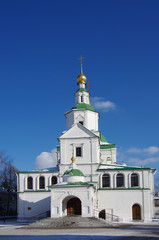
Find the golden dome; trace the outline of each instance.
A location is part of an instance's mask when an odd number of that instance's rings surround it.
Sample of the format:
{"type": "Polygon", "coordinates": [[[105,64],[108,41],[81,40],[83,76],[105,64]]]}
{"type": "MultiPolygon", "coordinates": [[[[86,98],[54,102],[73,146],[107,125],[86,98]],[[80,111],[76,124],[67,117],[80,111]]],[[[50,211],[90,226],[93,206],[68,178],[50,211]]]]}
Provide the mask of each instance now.
{"type": "Polygon", "coordinates": [[[78,77],[77,78],[78,83],[84,83],[85,84],[86,83],[86,79],[87,79],[85,75],[83,74],[82,67],[82,63],[81,65],[81,71],[78,77]]]}

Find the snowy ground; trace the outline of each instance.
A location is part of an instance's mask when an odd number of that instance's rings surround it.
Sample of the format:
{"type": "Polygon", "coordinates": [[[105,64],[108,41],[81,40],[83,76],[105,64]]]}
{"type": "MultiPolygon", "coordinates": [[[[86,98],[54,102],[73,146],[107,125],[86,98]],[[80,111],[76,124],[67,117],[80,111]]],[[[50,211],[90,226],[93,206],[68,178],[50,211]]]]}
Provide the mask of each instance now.
{"type": "Polygon", "coordinates": [[[108,228],[86,229],[43,229],[45,230],[39,229],[21,229],[22,225],[17,224],[15,221],[7,221],[4,223],[0,220],[0,240],[99,240],[118,239],[123,240],[121,239],[128,240],[126,239],[133,240],[159,240],[159,223],[140,224],[131,226],[122,226],[115,228],[108,228]]]}

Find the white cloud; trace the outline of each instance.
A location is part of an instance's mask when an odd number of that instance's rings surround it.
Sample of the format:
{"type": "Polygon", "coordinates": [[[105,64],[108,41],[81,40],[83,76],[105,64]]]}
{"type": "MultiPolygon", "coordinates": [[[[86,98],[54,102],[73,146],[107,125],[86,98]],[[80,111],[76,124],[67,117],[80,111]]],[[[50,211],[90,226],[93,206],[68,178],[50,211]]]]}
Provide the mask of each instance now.
{"type": "Polygon", "coordinates": [[[131,148],[127,150],[127,153],[141,153],[143,151],[141,149],[137,148],[131,148]]]}
{"type": "Polygon", "coordinates": [[[133,163],[133,165],[138,165],[143,166],[151,163],[158,162],[159,162],[159,157],[154,157],[150,158],[143,159],[135,158],[130,158],[127,160],[131,163],[133,163]]]}
{"type": "Polygon", "coordinates": [[[116,108],[116,104],[110,101],[105,101],[103,98],[99,97],[92,97],[91,100],[92,104],[95,108],[106,112],[112,110],[114,110],[116,108]]]}
{"type": "Polygon", "coordinates": [[[154,146],[150,146],[150,147],[143,149],[143,151],[151,155],[154,154],[158,153],[159,151],[159,147],[154,146]]]}
{"type": "Polygon", "coordinates": [[[131,153],[138,154],[136,153],[141,154],[146,154],[144,153],[151,155],[158,153],[159,153],[159,147],[153,146],[149,146],[151,147],[140,149],[142,148],[131,148],[127,150],[127,153],[131,153]]]}
{"type": "Polygon", "coordinates": [[[45,168],[54,167],[57,165],[57,160],[56,149],[52,149],[51,152],[43,152],[39,155],[36,158],[36,165],[37,169],[41,169],[45,168]]]}

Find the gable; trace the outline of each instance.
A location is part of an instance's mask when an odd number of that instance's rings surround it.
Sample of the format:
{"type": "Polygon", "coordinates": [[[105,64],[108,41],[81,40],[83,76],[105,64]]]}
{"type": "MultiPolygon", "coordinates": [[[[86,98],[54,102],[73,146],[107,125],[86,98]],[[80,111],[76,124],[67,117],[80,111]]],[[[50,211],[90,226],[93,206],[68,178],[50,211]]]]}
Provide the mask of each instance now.
{"type": "Polygon", "coordinates": [[[64,134],[59,137],[59,139],[74,138],[98,138],[98,136],[97,136],[82,125],[78,123],[74,125],[73,124],[72,129],[71,127],[68,131],[64,132],[64,134]]]}

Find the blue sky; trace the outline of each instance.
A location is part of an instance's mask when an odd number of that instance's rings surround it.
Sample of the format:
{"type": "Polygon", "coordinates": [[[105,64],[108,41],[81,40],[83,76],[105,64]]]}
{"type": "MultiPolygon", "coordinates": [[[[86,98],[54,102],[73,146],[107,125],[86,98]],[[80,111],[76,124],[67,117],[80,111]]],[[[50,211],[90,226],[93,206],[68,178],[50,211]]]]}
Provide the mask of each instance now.
{"type": "Polygon", "coordinates": [[[159,170],[159,143],[158,138],[159,132],[158,128],[159,118],[159,48],[159,1],[103,0],[96,1],[92,0],[83,1],[67,0],[39,1],[35,0],[11,1],[0,1],[0,117],[0,150],[5,150],[7,154],[13,158],[14,165],[20,170],[36,169],[37,156],[51,158],[55,156],[54,149],[58,143],[57,139],[66,128],[64,113],[74,107],[74,93],[77,89],[77,79],[80,69],[80,64],[78,59],[82,54],[85,58],[83,65],[83,71],[92,86],[90,94],[96,110],[100,112],[99,128],[108,141],[116,144],[118,151],[118,164],[124,160],[129,165],[150,166],[159,170]]]}

